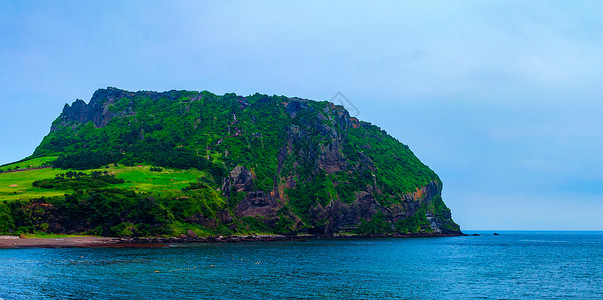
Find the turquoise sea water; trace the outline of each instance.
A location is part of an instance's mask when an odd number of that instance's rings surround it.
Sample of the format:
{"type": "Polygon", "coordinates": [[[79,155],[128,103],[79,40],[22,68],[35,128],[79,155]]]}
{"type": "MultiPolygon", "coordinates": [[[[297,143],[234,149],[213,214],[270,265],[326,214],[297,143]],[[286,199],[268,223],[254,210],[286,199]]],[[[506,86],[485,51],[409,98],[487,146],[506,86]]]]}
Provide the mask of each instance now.
{"type": "Polygon", "coordinates": [[[554,298],[603,299],[603,232],[501,232],[498,237],[489,232],[478,232],[484,236],[433,238],[395,238],[297,241],[293,242],[268,242],[176,245],[163,248],[25,249],[0,249],[0,299],[200,299],[204,298],[253,299],[311,298],[316,299],[350,298],[387,299],[391,298],[414,299],[549,299],[554,298]]]}

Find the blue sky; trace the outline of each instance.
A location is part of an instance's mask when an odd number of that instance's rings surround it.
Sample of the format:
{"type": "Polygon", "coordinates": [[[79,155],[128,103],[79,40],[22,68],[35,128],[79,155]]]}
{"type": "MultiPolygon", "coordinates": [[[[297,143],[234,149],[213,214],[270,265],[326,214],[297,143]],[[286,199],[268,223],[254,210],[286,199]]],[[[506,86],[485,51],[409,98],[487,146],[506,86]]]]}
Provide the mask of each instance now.
{"type": "Polygon", "coordinates": [[[603,59],[603,3],[599,1],[338,1],[260,2],[143,1],[0,1],[0,164],[15,161],[31,154],[65,104],[79,98],[88,101],[95,89],[113,86],[129,90],[206,90],[219,94],[230,92],[245,95],[257,92],[329,101],[337,92],[342,92],[360,112],[359,118],[376,124],[412,148],[413,152],[436,172],[444,182],[444,199],[462,229],[603,230],[603,86],[602,81],[603,59]]]}

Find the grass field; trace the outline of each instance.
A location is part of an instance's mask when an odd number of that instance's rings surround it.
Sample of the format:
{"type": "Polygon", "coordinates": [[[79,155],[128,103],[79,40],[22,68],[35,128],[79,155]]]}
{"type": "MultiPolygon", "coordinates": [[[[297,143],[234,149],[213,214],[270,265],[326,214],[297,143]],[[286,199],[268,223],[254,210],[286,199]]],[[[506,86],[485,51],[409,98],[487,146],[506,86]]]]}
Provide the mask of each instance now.
{"type": "Polygon", "coordinates": [[[194,182],[199,178],[206,176],[206,173],[195,169],[186,170],[170,169],[162,168],[162,172],[156,172],[150,171],[151,166],[147,165],[132,166],[134,167],[120,166],[116,167],[112,166],[108,168],[96,169],[100,171],[107,171],[116,175],[117,178],[125,179],[126,183],[114,185],[111,187],[130,189],[136,189],[137,191],[148,192],[178,191],[187,186],[190,182],[194,182]]]}
{"type": "MultiPolygon", "coordinates": [[[[130,167],[126,166],[114,166],[112,165],[108,168],[94,169],[100,171],[107,171],[126,181],[122,184],[111,185],[111,187],[135,190],[139,192],[178,192],[190,183],[195,181],[199,178],[206,176],[205,172],[193,169],[187,170],[167,169],[163,167],[161,172],[156,172],[150,171],[151,166],[147,165],[139,165],[130,167]]],[[[58,196],[73,192],[72,190],[60,190],[37,188],[32,186],[32,183],[37,180],[53,178],[58,174],[67,172],[69,170],[46,168],[41,169],[7,173],[0,173],[0,201],[8,201],[58,196]]],[[[50,158],[44,158],[35,160],[15,164],[20,166],[26,163],[35,163],[42,164],[44,160],[50,158]]],[[[94,170],[87,170],[82,172],[88,173],[94,170]]]]}
{"type": "Polygon", "coordinates": [[[25,199],[38,198],[43,196],[47,197],[63,195],[67,191],[51,190],[39,188],[35,188],[32,186],[32,182],[37,180],[54,178],[56,174],[66,172],[63,170],[47,168],[45,169],[41,169],[10,173],[0,173],[0,201],[25,199]]]}

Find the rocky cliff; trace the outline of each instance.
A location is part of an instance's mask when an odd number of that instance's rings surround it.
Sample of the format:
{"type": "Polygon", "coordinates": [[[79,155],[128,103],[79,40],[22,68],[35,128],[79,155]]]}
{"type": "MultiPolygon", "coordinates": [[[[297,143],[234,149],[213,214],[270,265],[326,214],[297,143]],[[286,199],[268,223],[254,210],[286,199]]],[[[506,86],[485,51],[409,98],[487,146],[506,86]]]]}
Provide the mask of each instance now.
{"type": "Polygon", "coordinates": [[[352,233],[376,234],[381,233],[461,233],[441,197],[442,183],[436,174],[417,159],[410,149],[374,125],[352,118],[344,108],[331,103],[279,96],[254,95],[246,97],[229,94],[219,96],[206,92],[173,91],[165,92],[129,92],[114,88],[97,90],[88,104],[78,99],[71,105],[65,105],[62,113],[53,124],[50,133],[35,151],[34,156],[59,155],[56,166],[66,168],[91,168],[114,162],[127,163],[140,162],[175,168],[196,168],[207,171],[208,177],[199,180],[218,193],[225,204],[209,213],[197,213],[186,221],[210,227],[223,224],[235,232],[255,218],[263,226],[280,232],[321,234],[352,233]]]}

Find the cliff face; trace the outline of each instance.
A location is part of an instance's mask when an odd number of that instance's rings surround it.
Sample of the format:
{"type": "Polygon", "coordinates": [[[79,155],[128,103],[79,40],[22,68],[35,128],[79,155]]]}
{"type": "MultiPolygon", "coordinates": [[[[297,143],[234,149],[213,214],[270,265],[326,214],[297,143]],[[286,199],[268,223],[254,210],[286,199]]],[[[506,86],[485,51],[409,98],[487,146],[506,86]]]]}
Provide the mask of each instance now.
{"type": "Polygon", "coordinates": [[[231,94],[218,96],[205,92],[129,92],[113,88],[96,91],[88,104],[78,99],[71,106],[67,105],[34,155],[62,155],[63,166],[70,167],[70,163],[91,153],[106,159],[102,163],[132,161],[175,167],[207,169],[212,175],[208,181],[229,205],[209,215],[200,215],[191,221],[210,226],[223,223],[236,231],[237,220],[257,219],[270,228],[283,227],[292,232],[307,232],[315,234],[356,233],[460,233],[441,197],[442,184],[436,174],[420,162],[408,148],[374,125],[352,118],[344,108],[330,103],[283,97],[258,95],[242,97],[231,94]]]}
{"type": "Polygon", "coordinates": [[[56,131],[61,126],[63,126],[70,122],[80,123],[84,124],[91,122],[97,127],[103,127],[107,125],[111,119],[117,116],[124,116],[132,113],[131,108],[118,112],[113,112],[109,109],[110,105],[114,104],[116,99],[120,99],[126,97],[131,97],[135,94],[114,88],[110,87],[106,89],[100,89],[96,91],[88,104],[79,98],[70,106],[69,104],[65,104],[63,111],[59,118],[53,124],[51,128],[51,132],[56,131]]]}

